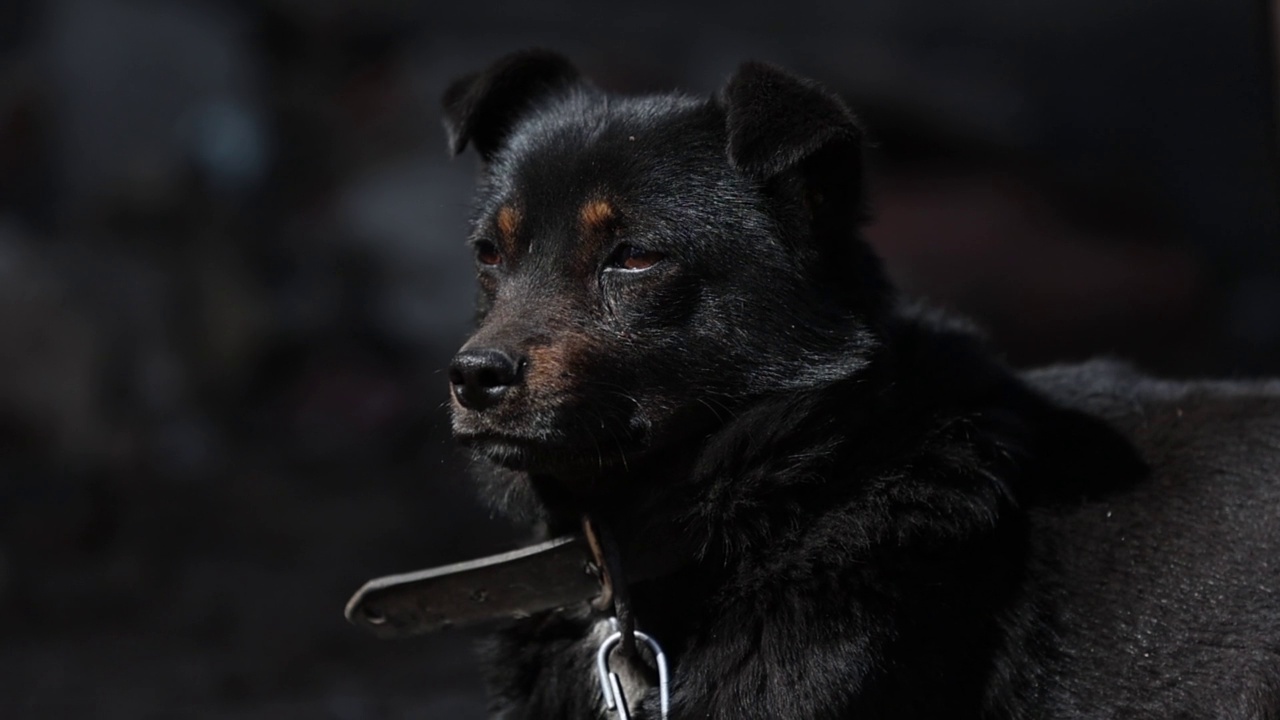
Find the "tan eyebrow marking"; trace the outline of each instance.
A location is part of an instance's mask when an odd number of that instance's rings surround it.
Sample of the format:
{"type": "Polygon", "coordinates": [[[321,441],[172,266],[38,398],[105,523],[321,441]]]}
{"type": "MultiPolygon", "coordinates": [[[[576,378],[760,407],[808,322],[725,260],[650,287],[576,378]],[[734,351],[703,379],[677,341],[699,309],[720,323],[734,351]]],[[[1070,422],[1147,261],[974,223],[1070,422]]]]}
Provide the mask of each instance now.
{"type": "Polygon", "coordinates": [[[497,227],[502,241],[508,248],[514,245],[521,218],[519,211],[509,205],[504,205],[499,210],[497,216],[497,227]]]}
{"type": "Polygon", "coordinates": [[[614,207],[608,201],[601,199],[592,199],[583,204],[579,216],[584,234],[595,234],[608,229],[616,214],[614,207]]]}

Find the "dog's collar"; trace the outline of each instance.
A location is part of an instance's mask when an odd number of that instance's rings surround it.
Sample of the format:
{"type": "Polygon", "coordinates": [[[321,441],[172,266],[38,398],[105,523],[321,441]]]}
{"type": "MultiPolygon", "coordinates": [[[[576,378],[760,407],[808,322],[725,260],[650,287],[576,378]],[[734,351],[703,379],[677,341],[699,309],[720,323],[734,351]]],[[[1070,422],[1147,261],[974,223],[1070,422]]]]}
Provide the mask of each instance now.
{"type": "Polygon", "coordinates": [[[582,535],[565,536],[505,553],[430,569],[372,579],[356,592],[345,607],[347,620],[384,638],[403,637],[501,619],[515,619],[588,601],[598,610],[612,610],[620,616],[628,615],[627,586],[671,574],[690,564],[688,558],[678,553],[650,551],[628,556],[625,570],[607,527],[584,518],[582,535]]]}

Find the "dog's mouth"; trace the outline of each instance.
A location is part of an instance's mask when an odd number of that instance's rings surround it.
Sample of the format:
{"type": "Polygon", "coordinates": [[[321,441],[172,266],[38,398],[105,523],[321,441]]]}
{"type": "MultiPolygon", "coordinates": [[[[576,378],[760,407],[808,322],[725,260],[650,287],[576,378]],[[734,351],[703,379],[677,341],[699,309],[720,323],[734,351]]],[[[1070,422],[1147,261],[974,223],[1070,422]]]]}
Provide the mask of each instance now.
{"type": "Polygon", "coordinates": [[[722,419],[713,411],[703,411],[701,404],[689,403],[679,412],[669,411],[656,417],[650,414],[627,413],[617,408],[590,406],[544,408],[532,418],[518,408],[503,408],[501,413],[478,413],[455,408],[452,426],[455,441],[476,459],[508,470],[543,475],[582,477],[632,470],[663,459],[667,449],[681,449],[685,443],[710,431],[722,419]]]}

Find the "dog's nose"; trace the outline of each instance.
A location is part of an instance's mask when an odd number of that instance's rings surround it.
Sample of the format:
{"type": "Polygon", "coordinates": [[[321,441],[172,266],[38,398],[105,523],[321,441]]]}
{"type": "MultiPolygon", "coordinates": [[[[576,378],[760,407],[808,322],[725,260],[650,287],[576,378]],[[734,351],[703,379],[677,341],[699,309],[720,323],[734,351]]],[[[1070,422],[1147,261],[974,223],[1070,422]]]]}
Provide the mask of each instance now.
{"type": "Polygon", "coordinates": [[[449,368],[449,377],[454,395],[462,407],[473,410],[482,410],[496,403],[508,389],[519,382],[520,363],[509,354],[497,349],[475,349],[461,351],[454,357],[449,368]]]}

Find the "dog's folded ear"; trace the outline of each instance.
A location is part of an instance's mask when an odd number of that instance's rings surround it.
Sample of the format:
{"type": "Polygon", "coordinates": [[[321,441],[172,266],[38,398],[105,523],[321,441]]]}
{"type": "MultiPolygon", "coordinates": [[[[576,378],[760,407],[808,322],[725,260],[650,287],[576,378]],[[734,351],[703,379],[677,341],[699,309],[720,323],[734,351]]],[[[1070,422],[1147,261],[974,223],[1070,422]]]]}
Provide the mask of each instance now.
{"type": "Polygon", "coordinates": [[[737,172],[760,183],[774,203],[775,210],[797,247],[809,252],[815,263],[814,278],[823,278],[849,296],[869,318],[888,307],[891,292],[880,261],[868,245],[858,239],[858,226],[866,220],[864,170],[864,132],[851,111],[837,95],[815,82],[800,78],[769,65],[755,62],[742,64],[716,98],[726,114],[728,162],[737,172]],[[851,284],[847,281],[852,267],[860,281],[851,284]]]}
{"type": "Polygon", "coordinates": [[[728,140],[728,157],[734,168],[747,176],[764,181],[824,155],[829,161],[822,165],[836,165],[846,178],[855,180],[847,190],[860,194],[863,132],[853,114],[839,97],[816,82],[800,78],[765,63],[750,62],[741,65],[720,93],[720,100],[727,114],[728,140]]]}
{"type": "Polygon", "coordinates": [[[483,71],[456,79],[447,89],[443,96],[444,124],[447,132],[450,152],[456,156],[470,142],[486,162],[499,149],[519,118],[541,98],[580,82],[580,73],[564,56],[547,50],[531,49],[510,54],[500,59],[483,71]]]}

